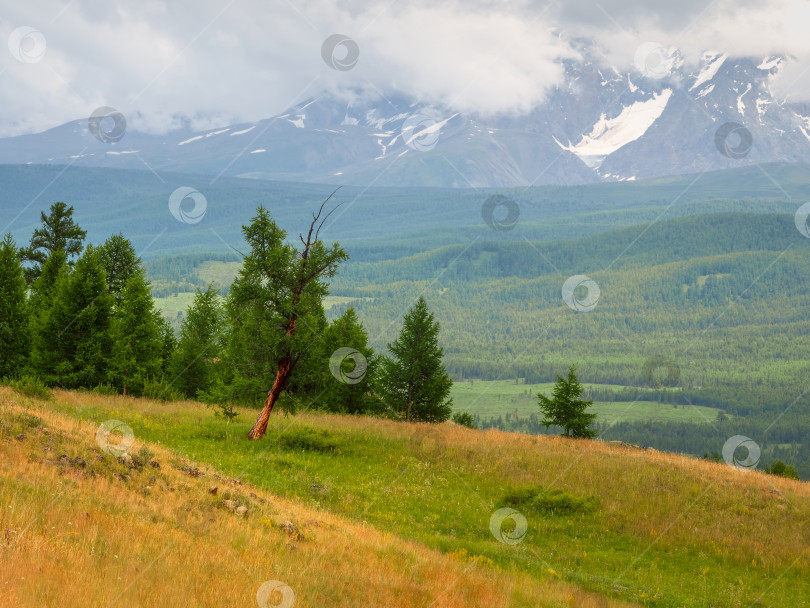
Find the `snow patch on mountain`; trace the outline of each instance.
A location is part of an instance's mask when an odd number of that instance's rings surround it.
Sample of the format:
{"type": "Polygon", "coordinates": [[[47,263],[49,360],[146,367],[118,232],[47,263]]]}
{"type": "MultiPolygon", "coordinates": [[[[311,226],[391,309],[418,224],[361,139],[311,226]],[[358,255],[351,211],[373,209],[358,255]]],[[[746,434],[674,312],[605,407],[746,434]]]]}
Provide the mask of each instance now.
{"type": "Polygon", "coordinates": [[[709,94],[714,90],[715,86],[715,84],[711,84],[700,92],[697,96],[698,99],[704,97],[709,94]]]}
{"type": "Polygon", "coordinates": [[[795,112],[793,112],[794,116],[805,123],[806,128],[810,129],[810,117],[806,117],[802,115],[795,112]]]}
{"type": "Polygon", "coordinates": [[[186,145],[186,144],[203,139],[205,137],[202,135],[198,135],[185,140],[178,143],[177,145],[180,146],[186,145]]]}
{"type": "MultiPolygon", "coordinates": [[[[402,134],[403,143],[406,145],[410,145],[414,140],[434,133],[438,134],[443,127],[452,119],[459,115],[459,113],[455,113],[447,118],[440,121],[435,121],[431,124],[426,125],[421,129],[413,129],[410,138],[406,138],[405,133],[402,134]]],[[[391,143],[395,141],[396,137],[391,143]]]]}
{"type": "Polygon", "coordinates": [[[594,125],[590,134],[584,135],[578,144],[565,146],[554,137],[555,142],[563,149],[574,153],[587,165],[592,168],[598,168],[607,156],[629,143],[641,137],[661,115],[666,107],[673,93],[672,89],[665,89],[660,93],[655,95],[649,100],[636,102],[629,106],[625,107],[619,115],[611,119],[607,119],[606,115],[602,114],[598,122],[594,125]]]}
{"type": "Polygon", "coordinates": [[[248,128],[230,133],[231,136],[234,136],[244,134],[249,132],[256,128],[256,126],[254,125],[248,128]]]}
{"type": "Polygon", "coordinates": [[[745,104],[742,100],[744,96],[752,90],[752,86],[749,82],[746,89],[737,99],[737,108],[741,116],[744,117],[745,108],[746,108],[745,104]]]}
{"type": "Polygon", "coordinates": [[[728,57],[728,54],[722,54],[716,59],[708,64],[698,75],[694,84],[690,87],[689,91],[695,90],[703,84],[711,80],[717,73],[728,57]]]}
{"type": "Polygon", "coordinates": [[[775,56],[768,58],[764,59],[757,67],[759,69],[768,71],[774,68],[778,69],[782,66],[783,58],[779,56],[775,56]]]}
{"type": "Polygon", "coordinates": [[[762,123],[762,119],[768,108],[768,106],[772,103],[769,99],[758,98],[756,101],[756,106],[759,117],[760,124],[762,123]]]}

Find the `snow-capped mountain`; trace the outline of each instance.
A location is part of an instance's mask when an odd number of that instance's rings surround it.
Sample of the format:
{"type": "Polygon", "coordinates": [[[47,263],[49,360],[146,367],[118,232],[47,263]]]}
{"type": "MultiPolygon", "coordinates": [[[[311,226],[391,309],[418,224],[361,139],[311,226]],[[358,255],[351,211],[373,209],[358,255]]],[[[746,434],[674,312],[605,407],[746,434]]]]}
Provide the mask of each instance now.
{"type": "Polygon", "coordinates": [[[673,49],[652,48],[631,71],[620,71],[593,57],[583,46],[583,61],[565,61],[566,84],[550,92],[545,102],[526,115],[487,117],[460,114],[451,108],[428,106],[401,94],[353,105],[329,96],[311,99],[279,115],[255,123],[226,126],[205,132],[179,131],[160,137],[125,129],[123,118],[111,109],[90,120],[78,120],[40,134],[0,139],[0,163],[55,163],[173,171],[298,181],[384,186],[488,187],[552,184],[570,185],[700,172],[766,162],[810,163],[810,107],[777,99],[771,92],[771,82],[786,60],[782,57],[736,58],[720,53],[706,53],[698,65],[687,65],[673,49]],[[648,64],[650,55],[659,62],[648,64]]]}

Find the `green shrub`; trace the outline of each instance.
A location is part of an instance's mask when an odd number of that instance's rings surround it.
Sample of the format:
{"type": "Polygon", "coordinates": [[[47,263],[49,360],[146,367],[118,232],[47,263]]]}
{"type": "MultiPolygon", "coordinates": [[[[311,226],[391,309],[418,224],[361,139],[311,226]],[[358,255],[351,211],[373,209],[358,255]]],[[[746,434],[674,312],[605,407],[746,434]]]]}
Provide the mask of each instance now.
{"type": "Polygon", "coordinates": [[[164,401],[180,401],[186,399],[185,395],[178,389],[164,380],[159,380],[145,379],[143,386],[142,396],[147,398],[164,401]]]}
{"type": "Polygon", "coordinates": [[[318,430],[307,427],[295,427],[287,430],[279,437],[278,442],[283,449],[294,450],[325,452],[336,451],[340,447],[341,443],[337,437],[325,430],[318,430]]]}
{"type": "Polygon", "coordinates": [[[475,429],[478,427],[476,427],[473,415],[467,412],[455,412],[452,417],[454,423],[470,428],[475,429]]]}
{"type": "Polygon", "coordinates": [[[577,496],[556,488],[546,489],[540,486],[530,486],[532,487],[516,488],[511,490],[500,500],[500,506],[508,506],[524,512],[548,515],[571,515],[581,513],[590,513],[597,509],[598,505],[596,498],[577,496]]]}
{"type": "Polygon", "coordinates": [[[108,396],[112,396],[119,395],[120,391],[115,387],[112,384],[100,383],[90,391],[93,393],[99,395],[108,396]]]}
{"type": "Polygon", "coordinates": [[[37,416],[33,414],[27,413],[21,413],[13,416],[13,420],[23,428],[36,428],[42,426],[42,419],[37,416]]]}
{"type": "Polygon", "coordinates": [[[155,454],[148,446],[142,445],[138,451],[133,457],[133,461],[138,467],[142,467],[149,463],[154,458],[155,454]]]}
{"type": "Polygon", "coordinates": [[[26,396],[36,398],[47,400],[51,399],[53,395],[51,389],[44,384],[39,378],[28,376],[24,376],[17,380],[12,380],[8,383],[15,391],[26,396]]]}
{"type": "Polygon", "coordinates": [[[792,479],[797,479],[799,478],[793,466],[786,464],[780,460],[776,460],[771,466],[764,469],[766,473],[792,479]]]}
{"type": "Polygon", "coordinates": [[[229,424],[234,422],[235,418],[239,416],[239,412],[235,411],[233,403],[228,403],[226,404],[218,404],[212,407],[216,408],[214,412],[215,416],[216,417],[225,419],[229,424]]]}

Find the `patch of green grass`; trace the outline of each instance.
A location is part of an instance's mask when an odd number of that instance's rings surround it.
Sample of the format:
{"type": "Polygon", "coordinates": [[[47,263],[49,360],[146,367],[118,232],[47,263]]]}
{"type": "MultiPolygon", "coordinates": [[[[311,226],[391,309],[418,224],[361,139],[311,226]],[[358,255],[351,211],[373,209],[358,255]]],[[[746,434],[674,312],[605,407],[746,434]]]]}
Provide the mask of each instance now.
{"type": "Polygon", "coordinates": [[[43,383],[41,379],[25,376],[19,379],[9,381],[8,385],[19,393],[29,397],[47,400],[52,399],[52,392],[50,388],[43,383]]]}
{"type": "Polygon", "coordinates": [[[519,488],[513,488],[506,493],[498,505],[510,507],[523,511],[528,514],[557,515],[571,515],[581,513],[591,513],[597,509],[598,501],[593,497],[578,496],[557,488],[545,488],[538,486],[531,486],[519,488]]]}
{"type": "Polygon", "coordinates": [[[190,306],[194,300],[195,292],[182,292],[166,297],[153,298],[155,306],[160,312],[162,316],[171,322],[179,325],[180,320],[185,316],[185,312],[190,306]],[[182,312],[182,315],[177,314],[182,312]]]}
{"type": "Polygon", "coordinates": [[[242,266],[241,262],[206,261],[199,265],[195,270],[198,277],[203,280],[206,284],[213,283],[215,287],[221,290],[229,288],[242,266]]]}
{"type": "MultiPolygon", "coordinates": [[[[508,413],[526,417],[532,414],[541,416],[538,404],[537,393],[551,394],[555,383],[525,384],[521,382],[516,385],[514,380],[483,381],[479,380],[455,382],[451,390],[454,411],[466,411],[483,419],[502,416],[508,413]]],[[[651,401],[617,402],[597,402],[592,407],[592,411],[597,414],[597,421],[612,424],[619,422],[651,421],[658,422],[688,422],[703,423],[715,421],[720,410],[715,408],[699,406],[665,404],[651,401]]],[[[585,390],[594,389],[609,390],[617,392],[626,387],[618,385],[605,385],[583,384],[585,390]]]]}
{"type": "Polygon", "coordinates": [[[19,414],[13,413],[6,416],[2,423],[5,428],[18,432],[22,432],[31,429],[39,427],[42,423],[41,418],[33,414],[27,413],[19,414]]]}
{"type": "Polygon", "coordinates": [[[342,443],[338,437],[326,430],[307,427],[296,426],[289,429],[278,437],[278,444],[286,450],[301,451],[324,452],[334,452],[338,450],[342,443]]]}

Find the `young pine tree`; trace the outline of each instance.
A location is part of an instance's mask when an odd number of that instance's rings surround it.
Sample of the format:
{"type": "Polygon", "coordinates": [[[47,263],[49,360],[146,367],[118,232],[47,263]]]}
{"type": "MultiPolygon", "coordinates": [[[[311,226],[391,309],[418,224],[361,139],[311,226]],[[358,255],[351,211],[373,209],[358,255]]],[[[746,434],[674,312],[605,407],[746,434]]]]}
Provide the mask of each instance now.
{"type": "Polygon", "coordinates": [[[60,282],[67,279],[69,272],[66,256],[63,251],[60,249],[53,252],[42,267],[40,276],[33,283],[28,300],[29,314],[29,331],[32,352],[31,359],[33,364],[36,358],[38,337],[43,329],[43,325],[54,303],[60,282]]]}
{"type": "Polygon", "coordinates": [[[0,378],[17,374],[26,362],[30,348],[28,309],[26,298],[26,282],[17,247],[9,233],[0,243],[0,378]]]}
{"type": "Polygon", "coordinates": [[[595,431],[589,427],[595,419],[596,414],[586,412],[587,408],[594,402],[581,400],[582,387],[577,378],[573,364],[569,369],[567,379],[558,376],[551,399],[538,392],[539,406],[545,418],[540,422],[547,428],[552,425],[563,427],[563,436],[578,438],[591,438],[595,436],[595,431]]]}
{"type": "Polygon", "coordinates": [[[35,326],[33,365],[48,384],[60,384],[68,388],[96,386],[106,380],[107,364],[110,353],[110,337],[111,313],[113,300],[108,291],[104,271],[95,248],[89,246],[78,260],[72,273],[57,279],[51,296],[52,304],[42,315],[35,326]]]}
{"type": "Polygon", "coordinates": [[[111,327],[111,355],[108,374],[113,385],[121,389],[124,395],[128,393],[140,394],[146,379],[156,379],[161,373],[163,338],[161,331],[160,315],[155,309],[148,282],[141,272],[135,272],[126,281],[122,289],[120,304],[115,308],[111,327]]]}
{"type": "Polygon", "coordinates": [[[216,362],[221,357],[224,315],[219,300],[219,292],[210,284],[204,292],[198,290],[181,326],[180,335],[168,369],[168,376],[173,385],[187,396],[192,398],[201,393],[210,393],[215,380],[216,362]]]}
{"type": "Polygon", "coordinates": [[[105,271],[109,290],[115,299],[116,306],[120,306],[123,296],[123,292],[128,279],[136,274],[145,272],[142,262],[136,253],[133,244],[121,234],[110,236],[99,248],[99,256],[105,271]]]}
{"type": "Polygon", "coordinates": [[[428,308],[424,298],[420,298],[405,316],[401,332],[397,340],[387,346],[393,357],[383,357],[379,374],[379,388],[384,399],[393,410],[407,421],[442,422],[448,419],[451,413],[452,400],[448,398],[453,383],[442,363],[443,350],[438,344],[439,325],[428,308]]]}
{"type": "MultiPolygon", "coordinates": [[[[25,269],[27,279],[30,284],[40,275],[42,267],[53,252],[57,250],[62,250],[69,261],[72,256],[77,256],[82,252],[84,239],[87,233],[73,220],[73,206],[68,207],[64,202],[57,202],[51,205],[49,214],[41,213],[42,226],[34,231],[29,246],[19,250],[23,261],[35,263],[25,269]]],[[[67,263],[72,267],[72,260],[67,263]]]]}
{"type": "Polygon", "coordinates": [[[30,303],[35,314],[47,311],[53,303],[53,299],[56,292],[57,286],[60,280],[69,275],[69,270],[65,253],[60,248],[51,254],[43,265],[39,276],[33,283],[31,292],[30,303]]]}
{"type": "Polygon", "coordinates": [[[383,403],[371,392],[377,367],[377,360],[372,349],[367,345],[368,337],[353,307],[349,307],[341,316],[333,320],[323,332],[316,344],[318,355],[314,359],[320,379],[319,385],[323,391],[318,399],[318,407],[332,413],[357,414],[372,414],[381,412],[383,403]],[[353,349],[354,353],[344,352],[332,357],[340,348],[353,349]]]}

